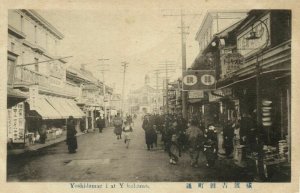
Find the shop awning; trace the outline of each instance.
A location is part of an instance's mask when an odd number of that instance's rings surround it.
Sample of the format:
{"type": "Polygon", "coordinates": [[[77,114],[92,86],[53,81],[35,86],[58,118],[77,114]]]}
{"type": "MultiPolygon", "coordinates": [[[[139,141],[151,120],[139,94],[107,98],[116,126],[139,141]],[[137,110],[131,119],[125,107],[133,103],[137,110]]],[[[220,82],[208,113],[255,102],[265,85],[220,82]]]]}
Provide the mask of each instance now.
{"type": "Polygon", "coordinates": [[[66,119],[70,116],[72,116],[75,118],[81,118],[86,115],[84,115],[84,114],[76,104],[72,100],[68,99],[61,98],[55,97],[47,97],[47,101],[63,116],[61,117],[66,119]]]}
{"type": "Polygon", "coordinates": [[[84,112],[76,105],[75,101],[70,100],[68,99],[64,99],[66,102],[70,107],[70,109],[72,109],[75,114],[72,116],[77,117],[81,117],[85,116],[84,112]]]}
{"type": "MultiPolygon", "coordinates": [[[[52,107],[48,101],[44,98],[38,98],[36,102],[36,109],[34,111],[36,111],[42,118],[43,119],[62,119],[62,115],[52,107]]],[[[34,110],[30,110],[32,111],[34,110]]],[[[31,114],[30,112],[29,114],[31,114]]]]}

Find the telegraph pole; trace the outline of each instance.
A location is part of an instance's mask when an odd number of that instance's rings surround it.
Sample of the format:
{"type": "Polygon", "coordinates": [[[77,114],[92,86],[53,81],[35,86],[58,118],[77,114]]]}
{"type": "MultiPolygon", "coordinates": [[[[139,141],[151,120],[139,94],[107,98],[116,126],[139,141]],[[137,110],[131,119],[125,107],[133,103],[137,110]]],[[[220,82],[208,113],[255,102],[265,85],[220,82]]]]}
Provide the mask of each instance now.
{"type": "Polygon", "coordinates": [[[123,80],[122,93],[122,97],[121,110],[121,114],[123,118],[124,104],[124,97],[125,85],[125,81],[126,69],[128,66],[128,62],[124,62],[126,61],[122,62],[123,72],[123,80]]]}
{"type": "Polygon", "coordinates": [[[159,65],[163,65],[165,72],[166,80],[165,78],[166,89],[165,87],[166,93],[166,113],[169,114],[169,110],[168,97],[168,91],[169,93],[168,86],[168,82],[169,72],[174,72],[175,70],[176,69],[171,69],[169,68],[175,65],[175,64],[170,61],[166,61],[162,64],[159,65]]]}
{"type": "MultiPolygon", "coordinates": [[[[100,67],[102,67],[104,68],[99,71],[102,72],[103,82],[103,90],[104,102],[103,100],[104,104],[104,120],[106,120],[107,114],[106,104],[105,101],[106,92],[105,77],[105,71],[109,71],[103,67],[105,67],[104,61],[107,61],[111,59],[103,58],[101,58],[97,60],[102,61],[102,63],[100,67]]],[[[108,120],[110,123],[110,116],[108,116],[109,120],[108,120]]]]}
{"type": "MultiPolygon", "coordinates": [[[[180,16],[181,22],[181,26],[178,28],[181,28],[181,35],[182,53],[182,79],[184,74],[184,73],[186,70],[186,34],[189,34],[184,30],[187,28],[189,28],[189,26],[185,26],[184,19],[182,17],[191,15],[189,16],[203,15],[201,14],[184,14],[182,10],[181,9],[180,14],[175,14],[163,15],[166,16],[180,16]]],[[[182,112],[183,118],[187,119],[188,118],[187,111],[187,92],[182,90],[182,112]]]]}
{"type": "Polygon", "coordinates": [[[156,80],[156,111],[159,112],[158,109],[158,102],[159,96],[158,98],[159,94],[158,81],[159,74],[159,70],[155,70],[156,80]]]}

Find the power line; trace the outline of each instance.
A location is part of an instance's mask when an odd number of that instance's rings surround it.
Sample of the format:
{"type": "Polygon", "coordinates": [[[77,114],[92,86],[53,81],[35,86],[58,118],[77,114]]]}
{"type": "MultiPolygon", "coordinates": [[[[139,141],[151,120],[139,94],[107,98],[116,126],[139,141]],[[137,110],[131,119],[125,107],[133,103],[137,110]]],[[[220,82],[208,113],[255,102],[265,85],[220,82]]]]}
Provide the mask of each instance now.
{"type": "Polygon", "coordinates": [[[53,59],[42,61],[31,63],[24,64],[18,65],[15,67],[20,67],[24,66],[35,65],[41,63],[51,62],[52,61],[59,60],[72,57],[74,56],[66,56],[68,57],[63,57],[55,59],[53,59]]]}
{"type": "MultiPolygon", "coordinates": [[[[183,13],[183,11],[181,8],[180,13],[181,14],[172,14],[166,15],[166,14],[163,16],[169,16],[174,17],[174,16],[178,17],[179,15],[180,19],[181,25],[179,28],[181,29],[181,34],[182,52],[182,76],[183,78],[183,74],[186,69],[186,33],[188,33],[184,30],[189,28],[189,26],[186,26],[184,21],[184,17],[187,16],[194,15],[192,16],[199,15],[203,15],[201,14],[189,14],[183,13]]],[[[187,119],[187,93],[184,91],[182,91],[182,113],[184,118],[187,119]]]]}

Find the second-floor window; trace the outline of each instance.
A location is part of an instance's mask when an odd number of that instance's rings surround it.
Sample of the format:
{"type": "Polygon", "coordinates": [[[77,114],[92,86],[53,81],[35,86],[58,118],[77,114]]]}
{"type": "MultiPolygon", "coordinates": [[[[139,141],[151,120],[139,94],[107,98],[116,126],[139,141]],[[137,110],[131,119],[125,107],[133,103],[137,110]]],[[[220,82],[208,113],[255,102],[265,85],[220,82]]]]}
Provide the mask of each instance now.
{"type": "Polygon", "coordinates": [[[39,59],[37,58],[33,59],[35,60],[35,64],[34,67],[36,72],[39,72],[39,63],[38,65],[39,59]]]}

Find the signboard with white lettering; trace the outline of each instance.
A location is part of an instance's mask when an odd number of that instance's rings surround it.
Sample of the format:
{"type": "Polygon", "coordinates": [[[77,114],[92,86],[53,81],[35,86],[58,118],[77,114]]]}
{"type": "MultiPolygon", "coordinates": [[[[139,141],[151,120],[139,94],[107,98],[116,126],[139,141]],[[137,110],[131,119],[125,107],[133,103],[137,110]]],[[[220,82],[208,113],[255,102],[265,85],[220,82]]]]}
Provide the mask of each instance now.
{"type": "Polygon", "coordinates": [[[191,99],[203,99],[204,97],[204,92],[201,90],[197,90],[199,91],[189,91],[188,94],[188,98],[191,99]]]}
{"type": "Polygon", "coordinates": [[[215,77],[215,71],[213,70],[189,70],[184,72],[182,84],[183,84],[183,90],[187,91],[194,90],[210,90],[215,89],[216,80],[215,77]]]}

